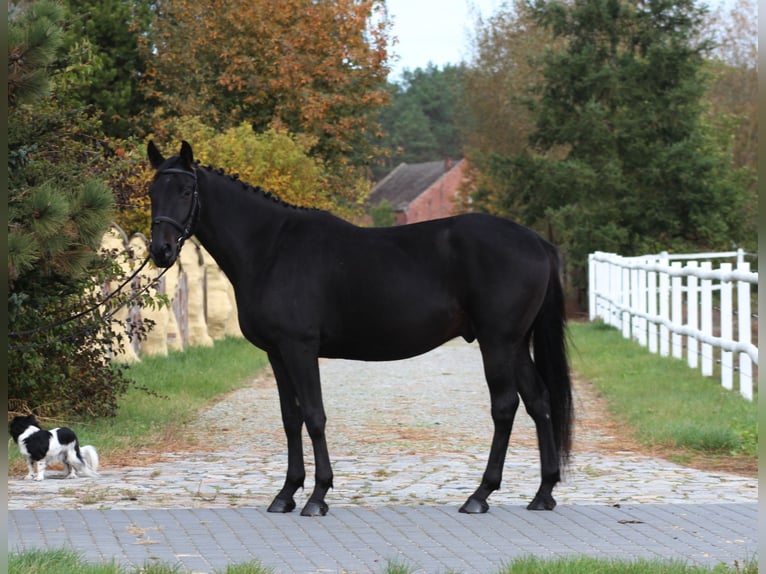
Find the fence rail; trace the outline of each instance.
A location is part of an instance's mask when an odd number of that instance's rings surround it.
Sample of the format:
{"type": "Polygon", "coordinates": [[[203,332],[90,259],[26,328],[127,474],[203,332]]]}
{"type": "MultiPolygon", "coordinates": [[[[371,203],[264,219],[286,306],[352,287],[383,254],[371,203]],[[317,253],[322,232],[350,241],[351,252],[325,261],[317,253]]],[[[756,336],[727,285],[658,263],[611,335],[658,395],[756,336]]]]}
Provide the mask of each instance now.
{"type": "Polygon", "coordinates": [[[757,332],[757,314],[752,313],[752,286],[758,282],[758,273],[752,272],[742,250],[732,252],[671,255],[666,253],[635,257],[625,257],[611,253],[597,252],[589,255],[589,320],[599,319],[621,331],[625,338],[633,338],[653,353],[683,359],[685,355],[690,368],[700,368],[703,376],[714,376],[714,364],[720,364],[721,385],[730,390],[734,389],[735,374],[738,375],[738,391],[748,400],[753,400],[753,365],[758,365],[758,348],[753,342],[754,324],[757,332]],[[730,262],[722,262],[715,270],[710,259],[735,259],[736,266],[730,262]]]}

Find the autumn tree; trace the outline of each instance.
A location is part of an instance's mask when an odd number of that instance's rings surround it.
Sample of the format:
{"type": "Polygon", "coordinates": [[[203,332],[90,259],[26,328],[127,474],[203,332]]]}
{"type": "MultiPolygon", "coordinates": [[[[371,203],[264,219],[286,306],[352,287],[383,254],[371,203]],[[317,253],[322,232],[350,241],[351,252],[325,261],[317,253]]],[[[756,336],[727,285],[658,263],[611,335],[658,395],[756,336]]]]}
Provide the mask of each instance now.
{"type": "Polygon", "coordinates": [[[755,0],[735,0],[725,9],[721,7],[710,16],[707,33],[714,37],[716,45],[711,54],[710,63],[712,76],[706,97],[711,106],[711,116],[722,116],[734,123],[734,163],[739,167],[747,166],[755,169],[757,157],[758,53],[758,14],[755,0]]]}
{"type": "Polygon", "coordinates": [[[460,106],[463,111],[459,117],[465,145],[478,152],[491,151],[502,154],[518,154],[529,146],[529,139],[535,127],[536,118],[531,103],[538,98],[536,89],[542,77],[541,70],[542,59],[545,52],[564,43],[559,39],[555,39],[551,31],[535,22],[529,5],[523,0],[517,0],[511,4],[505,5],[485,20],[478,19],[474,33],[473,55],[463,77],[460,106]]]}
{"type": "Polygon", "coordinates": [[[222,3],[205,0],[160,0],[144,48],[147,59],[145,86],[147,95],[160,103],[159,118],[197,116],[210,126],[229,128],[246,121],[259,133],[274,125],[286,127],[292,133],[305,134],[314,138],[311,154],[324,160],[331,171],[341,175],[355,167],[367,165],[375,155],[374,139],[368,136],[377,132],[376,111],[386,100],[388,23],[382,0],[340,0],[336,2],[316,2],[309,0],[238,0],[222,3]]]}
{"type": "MultiPolygon", "coordinates": [[[[369,180],[360,176],[355,185],[340,196],[329,191],[331,175],[321,160],[308,154],[315,140],[311,136],[291,134],[286,129],[273,127],[257,134],[248,123],[220,130],[205,124],[196,116],[168,120],[162,139],[156,138],[160,146],[170,154],[175,153],[181,141],[186,139],[192,146],[195,157],[202,165],[222,170],[248,184],[259,187],[293,205],[327,210],[347,219],[356,219],[362,211],[369,189],[369,180]]],[[[116,221],[129,234],[138,232],[150,236],[150,203],[147,191],[155,173],[146,160],[146,146],[142,141],[138,146],[130,145],[118,150],[120,157],[110,175],[110,182],[117,196],[121,209],[116,221]]]]}
{"type": "Polygon", "coordinates": [[[507,214],[517,218],[521,216],[522,199],[506,192],[508,183],[504,176],[500,175],[502,158],[521,154],[529,149],[537,118],[534,106],[539,99],[537,88],[542,80],[542,59],[546,51],[564,46],[564,39],[554,37],[551,31],[535,21],[531,8],[524,0],[516,0],[495,11],[489,18],[476,20],[473,38],[473,55],[464,72],[459,101],[460,114],[456,117],[469,161],[468,170],[470,185],[462,186],[461,193],[466,204],[470,201],[475,209],[492,210],[501,209],[507,214]]]}

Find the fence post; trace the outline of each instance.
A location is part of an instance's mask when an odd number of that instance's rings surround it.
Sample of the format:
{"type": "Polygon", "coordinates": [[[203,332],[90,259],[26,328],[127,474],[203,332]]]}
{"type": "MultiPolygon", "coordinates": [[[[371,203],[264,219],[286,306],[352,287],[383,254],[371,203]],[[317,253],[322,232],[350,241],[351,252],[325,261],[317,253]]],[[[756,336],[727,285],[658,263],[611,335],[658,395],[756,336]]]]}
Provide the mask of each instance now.
{"type": "MultiPolygon", "coordinates": [[[[683,294],[682,277],[678,276],[673,276],[671,281],[672,287],[672,291],[671,295],[672,301],[672,323],[680,326],[683,322],[683,294]]],[[[683,355],[682,335],[673,332],[672,337],[672,353],[674,358],[682,359],[683,355]]],[[[680,271],[682,266],[681,262],[673,262],[671,266],[675,271],[680,271]]]]}
{"type": "MultiPolygon", "coordinates": [[[[659,273],[659,312],[660,318],[664,321],[670,321],[669,299],[670,295],[669,291],[670,283],[670,278],[666,270],[659,273]]],[[[660,345],[659,351],[661,355],[666,357],[669,355],[670,343],[669,336],[670,332],[667,326],[661,324],[659,329],[660,345]]],[[[662,252],[659,263],[666,268],[668,264],[668,256],[667,252],[662,252]]]]}
{"type": "Polygon", "coordinates": [[[588,257],[589,283],[589,320],[594,321],[597,316],[596,307],[596,296],[597,292],[600,287],[597,280],[598,275],[596,272],[596,267],[599,263],[596,259],[596,253],[591,253],[588,257]]]}
{"type": "MultiPolygon", "coordinates": [[[[712,280],[708,279],[701,279],[701,331],[707,336],[713,336],[713,315],[712,292],[712,280]]],[[[704,342],[701,346],[701,371],[703,376],[713,376],[713,346],[704,342]]],[[[711,262],[707,261],[700,264],[703,271],[712,271],[712,266],[711,262]]]]}
{"type": "Polygon", "coordinates": [[[624,266],[624,261],[620,260],[622,280],[621,285],[621,292],[619,296],[620,303],[625,310],[621,312],[622,333],[624,338],[628,339],[631,337],[632,325],[632,318],[629,308],[631,305],[632,290],[631,285],[631,270],[624,266]]]}
{"type": "MultiPolygon", "coordinates": [[[[751,340],[751,315],[750,284],[745,281],[739,281],[737,286],[738,326],[739,342],[745,344],[750,344],[751,340]]],[[[752,376],[752,363],[748,353],[740,353],[739,361],[740,379],[740,392],[742,396],[749,400],[753,399],[752,376]]],[[[750,272],[750,264],[744,261],[738,264],[737,271],[750,272]]]]}
{"type": "MultiPolygon", "coordinates": [[[[639,313],[644,314],[647,312],[647,273],[645,269],[639,267],[637,275],[637,298],[635,310],[639,313]]],[[[638,316],[637,319],[638,334],[637,339],[640,344],[645,347],[647,346],[647,329],[648,321],[643,317],[638,316]]]]}
{"type": "Polygon", "coordinates": [[[611,313],[611,323],[616,329],[621,330],[623,322],[623,314],[618,305],[622,304],[623,280],[621,267],[613,261],[609,261],[609,267],[611,291],[610,298],[612,304],[611,313]]]}
{"type": "MultiPolygon", "coordinates": [[[[699,330],[699,305],[698,278],[694,275],[689,275],[687,279],[687,324],[690,329],[695,330],[699,330]]],[[[687,338],[687,360],[689,367],[696,369],[698,365],[699,343],[696,337],[689,335],[687,338]]],[[[698,261],[690,261],[686,266],[692,269],[698,269],[698,261]]]]}
{"type": "MultiPolygon", "coordinates": [[[[733,335],[733,322],[732,285],[732,281],[722,281],[720,298],[721,308],[721,337],[726,340],[731,340],[733,335]]],[[[733,390],[733,353],[729,351],[721,350],[721,380],[722,386],[728,390],[733,390]]],[[[720,267],[722,272],[727,273],[732,271],[732,263],[723,263],[720,267]]]]}
{"type": "Polygon", "coordinates": [[[700,369],[702,375],[708,377],[716,374],[716,362],[721,364],[721,385],[728,390],[734,390],[734,372],[739,371],[739,392],[746,400],[753,400],[753,363],[758,364],[758,348],[752,344],[753,325],[751,283],[757,283],[758,273],[750,273],[750,265],[744,261],[744,251],[733,252],[675,255],[673,263],[667,253],[637,257],[623,257],[616,254],[597,252],[589,259],[589,273],[593,288],[591,317],[601,319],[620,330],[626,339],[633,339],[653,353],[685,360],[690,368],[700,369]],[[716,270],[710,261],[699,261],[703,258],[731,258],[737,256],[738,264],[724,263],[716,270]]]}
{"type": "MultiPolygon", "coordinates": [[[[654,271],[650,271],[646,274],[647,280],[647,291],[648,304],[646,310],[652,317],[657,317],[657,273],[654,271]]],[[[655,355],[658,351],[658,341],[657,343],[658,328],[656,323],[648,321],[647,327],[648,335],[648,350],[655,355]]]]}

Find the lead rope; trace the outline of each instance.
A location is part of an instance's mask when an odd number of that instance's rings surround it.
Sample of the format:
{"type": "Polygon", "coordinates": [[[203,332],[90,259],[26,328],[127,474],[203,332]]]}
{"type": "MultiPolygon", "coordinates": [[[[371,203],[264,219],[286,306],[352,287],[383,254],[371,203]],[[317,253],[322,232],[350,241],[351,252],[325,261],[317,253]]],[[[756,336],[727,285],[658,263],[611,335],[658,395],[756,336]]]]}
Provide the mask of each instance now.
{"type": "MultiPolygon", "coordinates": [[[[116,289],[110,293],[100,302],[84,310],[64,319],[33,329],[20,331],[8,332],[9,337],[22,337],[48,331],[79,319],[94,312],[119,294],[128,284],[134,280],[150,260],[150,256],[147,256],[140,266],[116,289]]],[[[66,337],[40,343],[32,343],[25,345],[9,345],[8,350],[28,350],[51,345],[56,342],[70,340],[93,331],[97,327],[89,326],[66,337]]],[[[102,318],[102,322],[107,322],[121,309],[137,299],[150,288],[154,286],[164,275],[169,268],[165,268],[154,280],[137,291],[130,297],[102,318]]]]}

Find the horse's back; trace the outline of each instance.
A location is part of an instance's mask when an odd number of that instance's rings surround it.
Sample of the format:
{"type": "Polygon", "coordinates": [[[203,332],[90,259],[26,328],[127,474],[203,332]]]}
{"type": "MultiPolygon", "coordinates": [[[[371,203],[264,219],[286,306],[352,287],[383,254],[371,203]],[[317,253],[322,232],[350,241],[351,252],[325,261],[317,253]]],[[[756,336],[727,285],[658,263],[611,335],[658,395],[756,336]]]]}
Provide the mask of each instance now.
{"type": "Polygon", "coordinates": [[[324,254],[322,275],[325,293],[321,304],[323,349],[325,355],[372,360],[389,360],[421,354],[459,335],[471,341],[479,330],[487,330],[488,323],[529,323],[542,301],[548,279],[549,263],[546,242],[532,231],[502,218],[479,214],[467,214],[417,224],[381,229],[346,229],[338,234],[338,243],[327,247],[336,254],[324,254]]]}

